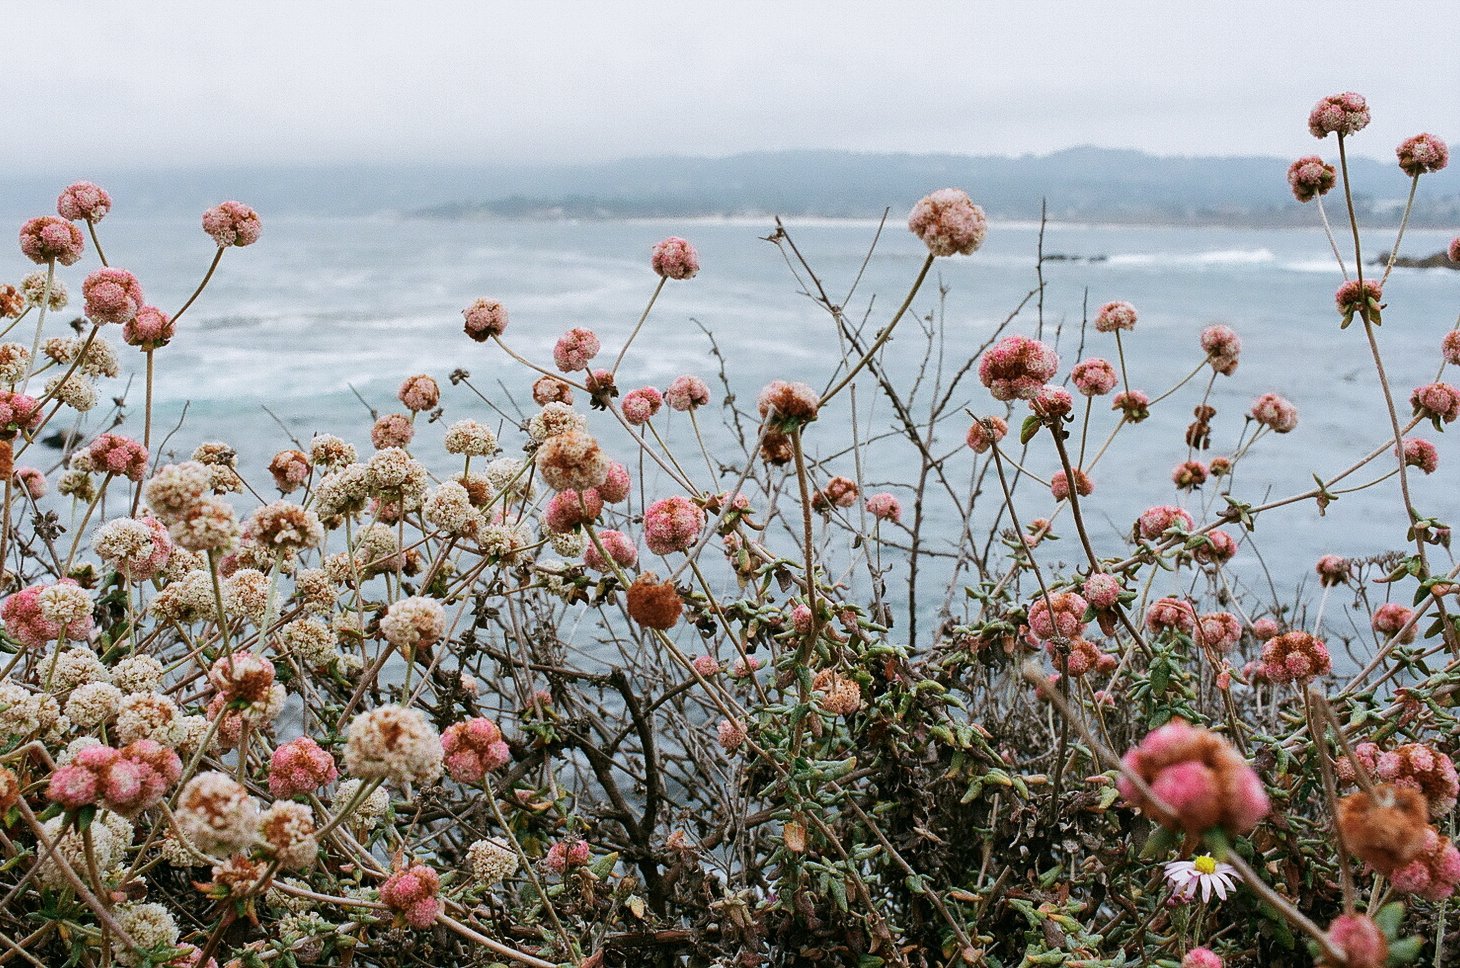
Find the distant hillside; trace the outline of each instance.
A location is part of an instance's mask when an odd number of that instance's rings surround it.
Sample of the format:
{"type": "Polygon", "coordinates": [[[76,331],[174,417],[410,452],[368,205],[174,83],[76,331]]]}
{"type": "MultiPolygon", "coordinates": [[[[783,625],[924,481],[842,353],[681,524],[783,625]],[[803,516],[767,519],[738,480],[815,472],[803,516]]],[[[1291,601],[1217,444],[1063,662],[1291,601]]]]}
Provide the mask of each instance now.
{"type": "MultiPolygon", "coordinates": [[[[1139,152],[1080,147],[1043,156],[1007,157],[802,151],[752,153],[720,158],[640,158],[586,165],[530,166],[476,165],[457,161],[438,165],[290,167],[131,172],[92,167],[51,178],[0,176],[0,206],[12,217],[48,210],[64,180],[83,176],[103,183],[134,211],[162,214],[196,212],[224,197],[242,198],[271,215],[400,215],[434,218],[551,218],[678,217],[778,214],[795,216],[870,217],[888,206],[902,212],[930,189],[952,185],[966,188],[994,219],[1037,219],[1044,198],[1052,219],[1143,223],[1310,224],[1314,213],[1294,201],[1285,182],[1287,159],[1260,157],[1158,157],[1139,152]]],[[[1395,222],[1409,186],[1397,165],[1357,158],[1353,164],[1357,205],[1368,222],[1395,222]]],[[[1415,225],[1460,228],[1460,177],[1453,168],[1424,178],[1416,205],[1415,225]]]]}

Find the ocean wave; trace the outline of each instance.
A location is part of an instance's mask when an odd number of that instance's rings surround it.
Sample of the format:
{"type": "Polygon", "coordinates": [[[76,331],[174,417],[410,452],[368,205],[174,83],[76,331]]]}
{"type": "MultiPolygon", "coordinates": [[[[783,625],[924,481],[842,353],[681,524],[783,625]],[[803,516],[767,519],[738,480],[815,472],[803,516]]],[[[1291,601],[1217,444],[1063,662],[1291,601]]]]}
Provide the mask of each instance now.
{"type": "Polygon", "coordinates": [[[1254,249],[1224,249],[1193,253],[1188,252],[1170,253],[1123,253],[1109,256],[1105,263],[1114,266],[1197,267],[1217,267],[1239,265],[1255,265],[1275,263],[1277,258],[1270,248],[1263,247],[1254,249]]]}

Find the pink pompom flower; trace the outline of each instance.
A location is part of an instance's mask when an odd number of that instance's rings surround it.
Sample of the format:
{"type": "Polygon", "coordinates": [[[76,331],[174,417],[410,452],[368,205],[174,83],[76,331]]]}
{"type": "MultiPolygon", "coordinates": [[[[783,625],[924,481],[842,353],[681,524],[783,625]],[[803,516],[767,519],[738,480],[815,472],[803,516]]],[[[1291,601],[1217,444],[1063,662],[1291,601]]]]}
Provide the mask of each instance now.
{"type": "Polygon", "coordinates": [[[257,241],[261,233],[261,222],[257,213],[247,205],[236,201],[226,201],[205,211],[202,217],[202,227],[220,248],[231,246],[247,246],[257,241]]]}
{"type": "Polygon", "coordinates": [[[625,421],[634,426],[641,426],[658,413],[664,403],[663,398],[659,391],[652,387],[645,387],[627,392],[620,404],[625,421]]]}
{"type": "Polygon", "coordinates": [[[134,274],[124,269],[113,267],[104,267],[94,271],[87,276],[82,285],[86,314],[95,324],[118,323],[124,324],[134,318],[145,302],[141,287],[134,274]]]}
{"type": "Polygon", "coordinates": [[[30,219],[21,228],[19,237],[21,252],[36,264],[45,264],[53,261],[63,266],[73,265],[80,259],[84,251],[84,243],[81,231],[71,222],[57,216],[48,215],[30,219]]]}
{"type": "Polygon", "coordinates": [[[1131,303],[1124,301],[1111,301],[1101,307],[1094,322],[1095,329],[1100,332],[1114,332],[1118,330],[1133,330],[1138,320],[1138,312],[1131,303]]]}
{"type": "Polygon", "coordinates": [[[947,188],[932,192],[917,203],[909,214],[908,229],[922,240],[932,256],[970,255],[983,244],[987,231],[987,221],[983,209],[972,202],[967,193],[959,189],[947,188]]]}
{"type": "Polygon", "coordinates": [[[1071,379],[1080,393],[1088,397],[1105,395],[1115,387],[1118,381],[1118,376],[1113,365],[1109,361],[1099,358],[1091,358],[1078,362],[1071,372],[1071,379]]]}
{"type": "Polygon", "coordinates": [[[562,372],[569,373],[586,369],[589,362],[599,353],[601,346],[599,339],[593,331],[582,327],[573,327],[558,339],[554,347],[553,354],[555,363],[562,372]]]}
{"type": "Polygon", "coordinates": [[[1204,328],[1200,337],[1200,345],[1207,354],[1209,362],[1220,375],[1230,376],[1237,370],[1241,348],[1241,340],[1237,333],[1226,325],[1216,324],[1204,328]]]}
{"type": "Polygon", "coordinates": [[[1006,421],[1002,417],[992,416],[975,421],[970,427],[966,436],[966,445],[976,453],[985,453],[996,443],[1004,439],[1008,429],[1006,421]]]}
{"type": "Polygon", "coordinates": [[[638,559],[637,548],[629,537],[617,530],[606,530],[597,532],[598,540],[609,558],[606,560],[596,545],[590,543],[584,551],[584,563],[588,568],[601,572],[608,572],[614,569],[608,559],[621,568],[628,569],[636,566],[638,559]]]}
{"type": "Polygon", "coordinates": [[[1418,467],[1425,475],[1432,474],[1438,468],[1439,458],[1438,451],[1434,444],[1427,440],[1420,438],[1405,438],[1403,449],[1403,456],[1406,466],[1418,467]]]}
{"type": "Polygon", "coordinates": [[[1460,390],[1442,381],[1415,388],[1411,395],[1410,402],[1415,415],[1430,419],[1438,429],[1441,421],[1448,423],[1453,422],[1460,416],[1460,390]]]}
{"type": "Polygon", "coordinates": [[[498,301],[479,297],[470,305],[461,311],[465,322],[464,329],[467,335],[475,341],[483,342],[504,332],[508,324],[508,314],[506,308],[498,301]]]}
{"type": "Polygon", "coordinates": [[[1309,131],[1315,137],[1321,139],[1335,133],[1341,136],[1354,134],[1367,126],[1370,120],[1370,112],[1364,97],[1354,92],[1345,92],[1324,97],[1312,109],[1309,119],[1309,131]]]}
{"type": "Polygon", "coordinates": [[[1301,203],[1305,203],[1325,194],[1334,187],[1336,180],[1336,171],[1334,167],[1324,162],[1322,158],[1315,155],[1300,158],[1293,162],[1287,173],[1287,180],[1296,199],[1301,203]]]}
{"type": "Polygon", "coordinates": [[[981,359],[979,369],[980,380],[996,399],[1005,401],[1018,398],[1031,399],[1055,376],[1059,366],[1059,357],[1053,349],[1042,342],[1019,335],[1012,335],[1002,339],[985,353],[981,359]]]}
{"type": "Polygon", "coordinates": [[[1283,434],[1290,432],[1297,426],[1298,418],[1297,408],[1283,397],[1275,393],[1267,393],[1256,399],[1250,411],[1250,416],[1258,423],[1271,429],[1276,433],[1283,434]]]}
{"type": "Polygon", "coordinates": [[[149,456],[147,450],[141,443],[122,435],[103,433],[94,439],[87,450],[94,466],[100,471],[139,482],[146,476],[149,456]]]}
{"type": "Polygon", "coordinates": [[[175,336],[175,327],[170,316],[154,306],[142,306],[133,317],[124,323],[122,334],[123,341],[144,351],[151,351],[166,345],[175,336]]]}
{"type": "Polygon", "coordinates": [[[424,864],[415,863],[390,875],[379,889],[380,900],[395,914],[398,920],[418,930],[425,930],[433,925],[441,911],[441,903],[439,899],[440,879],[436,871],[424,864]]]}
{"type": "Polygon", "coordinates": [[[1335,304],[1342,318],[1341,329],[1350,325],[1356,315],[1376,325],[1380,325],[1382,321],[1382,290],[1379,284],[1373,281],[1366,280],[1362,285],[1356,279],[1346,281],[1339,286],[1335,293],[1335,304]]]}
{"type": "Polygon", "coordinates": [[[890,493],[883,492],[869,496],[866,500],[866,507],[869,514],[879,521],[889,521],[895,524],[900,523],[902,510],[900,503],[896,497],[890,493]]]}
{"type": "Polygon", "coordinates": [[[72,184],[63,190],[57,199],[57,212],[61,217],[72,221],[83,220],[93,223],[101,221],[110,211],[112,201],[108,193],[98,185],[87,181],[81,181],[72,184]]]}
{"type": "Polygon", "coordinates": [[[645,542],[653,553],[663,555],[686,550],[697,540],[705,524],[705,511],[687,497],[675,496],[656,501],[644,512],[644,528],[645,542]]]}
{"type": "Polygon", "coordinates": [[[310,737],[302,736],[277,747],[271,757],[268,772],[268,786],[272,797],[284,799],[316,791],[338,778],[338,770],[332,756],[310,737]]]}
{"type": "Polygon", "coordinates": [[[664,400],[672,410],[682,412],[691,411],[710,402],[710,391],[704,381],[692,375],[681,375],[671,382],[664,392],[664,400]]]}
{"type": "Polygon", "coordinates": [[[666,279],[683,280],[691,278],[697,274],[700,268],[699,258],[695,247],[683,238],[672,236],[664,239],[654,245],[651,260],[651,267],[655,273],[666,279]]]}
{"type": "Polygon", "coordinates": [[[510,761],[511,754],[499,728],[492,720],[484,717],[477,717],[450,725],[442,735],[445,767],[450,776],[459,783],[474,785],[480,783],[487,773],[500,768],[510,761]]]}
{"type": "Polygon", "coordinates": [[[1235,836],[1250,831],[1269,811],[1271,805],[1261,780],[1224,737],[1176,718],[1148,734],[1140,744],[1126,753],[1117,786],[1125,800],[1166,827],[1198,836],[1218,827],[1235,836]],[[1153,800],[1130,779],[1129,773],[1139,776],[1159,801],[1153,800]]]}
{"type": "Polygon", "coordinates": [[[1421,133],[1405,140],[1395,149],[1399,165],[1404,172],[1413,177],[1442,170],[1447,166],[1449,154],[1447,144],[1437,136],[1427,133],[1421,133]]]}

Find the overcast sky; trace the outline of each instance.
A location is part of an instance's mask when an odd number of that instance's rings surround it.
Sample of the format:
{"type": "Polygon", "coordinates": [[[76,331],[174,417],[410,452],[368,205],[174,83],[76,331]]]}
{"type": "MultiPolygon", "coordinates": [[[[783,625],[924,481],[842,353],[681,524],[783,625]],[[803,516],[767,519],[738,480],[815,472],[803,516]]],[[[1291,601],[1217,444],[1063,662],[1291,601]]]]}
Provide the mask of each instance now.
{"type": "Polygon", "coordinates": [[[1321,150],[1305,130],[1308,110],[1324,94],[1351,89],[1368,96],[1375,122],[1351,143],[1356,153],[1391,159],[1397,141],[1424,129],[1460,141],[1460,68],[1454,0],[1184,3],[1179,0],[976,0],[972,2],[629,2],[289,0],[51,0],[9,7],[3,73],[8,133],[0,142],[0,162],[27,170],[55,168],[54,158],[95,156],[112,165],[277,161],[580,161],[665,153],[718,155],[758,149],[813,148],[1015,155],[1086,144],[1177,154],[1298,154],[1321,150]]]}

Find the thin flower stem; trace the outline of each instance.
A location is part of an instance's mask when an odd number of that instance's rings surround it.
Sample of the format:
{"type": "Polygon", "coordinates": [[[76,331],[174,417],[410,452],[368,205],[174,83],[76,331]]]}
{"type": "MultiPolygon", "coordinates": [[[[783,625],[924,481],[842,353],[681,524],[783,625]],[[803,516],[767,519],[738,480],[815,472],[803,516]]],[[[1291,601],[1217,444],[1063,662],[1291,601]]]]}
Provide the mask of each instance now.
{"type": "Polygon", "coordinates": [[[924,281],[933,264],[935,257],[930,254],[925,260],[920,271],[902,304],[887,325],[866,352],[841,380],[822,396],[818,406],[824,406],[852,381],[890,338],[899,321],[906,312],[924,281]]]}
{"type": "Polygon", "coordinates": [[[179,310],[171,316],[171,321],[175,324],[193,304],[208,285],[216,269],[220,262],[226,247],[219,245],[203,278],[195,290],[179,310]]]}
{"type": "Polygon", "coordinates": [[[630,335],[620,350],[610,371],[611,378],[616,376],[628,350],[636,338],[667,281],[667,277],[661,276],[647,304],[630,335]]]}

